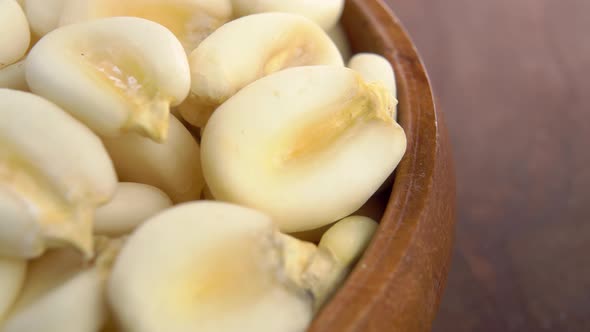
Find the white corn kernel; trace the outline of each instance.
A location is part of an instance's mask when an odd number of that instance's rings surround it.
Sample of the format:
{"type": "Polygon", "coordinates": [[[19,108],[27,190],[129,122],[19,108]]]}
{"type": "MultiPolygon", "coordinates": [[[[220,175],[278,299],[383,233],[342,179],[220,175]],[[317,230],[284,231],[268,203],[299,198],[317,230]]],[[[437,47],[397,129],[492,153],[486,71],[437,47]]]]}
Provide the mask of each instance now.
{"type": "Polygon", "coordinates": [[[337,48],[324,31],[313,22],[301,16],[279,13],[267,13],[244,17],[231,22],[218,29],[200,44],[191,54],[189,58],[192,79],[190,96],[180,107],[181,114],[189,123],[202,128],[214,110],[221,104],[245,86],[262,77],[289,67],[312,65],[328,65],[343,66],[343,61],[337,48]]]}
{"type": "Polygon", "coordinates": [[[52,101],[79,119],[101,136],[117,136],[127,132],[136,132],[160,142],[166,139],[170,107],[179,104],[188,94],[190,83],[190,73],[186,56],[182,46],[170,31],[158,24],[144,19],[131,17],[114,17],[61,27],[48,34],[33,47],[26,60],[26,78],[31,91],[52,101]]]}
{"type": "Polygon", "coordinates": [[[136,183],[125,183],[119,183],[115,193],[110,202],[103,206],[97,208],[95,215],[94,234],[116,237],[129,234],[143,222],[154,215],[163,210],[173,205],[168,196],[159,189],[152,186],[136,183]]]}
{"type": "Polygon", "coordinates": [[[302,280],[303,285],[310,290],[315,297],[315,310],[319,309],[342,283],[349,273],[353,264],[358,260],[369,244],[378,226],[376,222],[370,218],[359,216],[350,216],[339,221],[329,228],[322,237],[318,246],[318,250],[308,266],[302,280]],[[322,282],[317,282],[317,280],[322,280],[322,282]]]}
{"type": "Polygon", "coordinates": [[[96,238],[96,247],[97,257],[90,263],[84,262],[77,253],[67,249],[61,249],[49,252],[30,263],[23,289],[18,299],[7,315],[6,319],[0,326],[1,332],[35,332],[39,331],[58,332],[96,332],[104,325],[108,315],[105,296],[105,283],[110,271],[113,262],[123,242],[122,238],[114,241],[104,238],[96,238]]]}
{"type": "Polygon", "coordinates": [[[310,256],[308,251],[286,252],[270,218],[256,211],[223,203],[211,202],[200,202],[181,205],[163,212],[149,220],[130,236],[115,263],[108,287],[109,301],[123,331],[134,332],[188,331],[249,332],[303,331],[311,319],[312,311],[312,299],[304,290],[297,287],[286,273],[299,270],[291,262],[289,270],[285,266],[284,255],[296,256],[295,261],[310,256]]]}
{"type": "Polygon", "coordinates": [[[313,256],[316,250],[315,245],[303,243],[277,232],[270,218],[256,211],[224,203],[210,202],[187,203],[168,210],[149,220],[131,236],[117,259],[109,282],[108,295],[116,317],[124,331],[134,332],[187,331],[235,331],[250,332],[303,331],[312,317],[313,297],[298,285],[307,263],[313,256]]]}
{"type": "Polygon", "coordinates": [[[0,69],[1,69],[16,62],[24,56],[29,46],[30,40],[30,34],[29,25],[25,14],[17,1],[13,0],[0,0],[0,69]]]}
{"type": "Polygon", "coordinates": [[[282,12],[296,14],[304,16],[314,21],[326,30],[331,29],[339,20],[344,7],[344,0],[320,0],[322,1],[313,0],[232,0],[234,7],[234,11],[237,16],[242,16],[266,12],[282,12]]]}
{"type": "Polygon", "coordinates": [[[170,115],[170,125],[168,138],[165,142],[160,144],[139,135],[132,133],[114,138],[102,138],[113,161],[121,181],[143,183],[162,189],[175,203],[198,200],[204,185],[201,167],[199,146],[189,131],[174,116],[170,115]]]}
{"type": "Polygon", "coordinates": [[[357,73],[349,69],[333,66],[314,66],[287,69],[264,78],[243,89],[217,109],[203,132],[201,157],[205,179],[215,199],[255,208],[272,216],[282,231],[292,233],[318,228],[350,215],[365,203],[393,171],[405,152],[406,140],[404,130],[392,119],[392,109],[397,102],[383,85],[365,83],[357,73]]]}
{"type": "Polygon", "coordinates": [[[319,247],[278,232],[269,217],[255,210],[220,202],[198,202],[184,204],[165,211],[150,219],[130,237],[116,260],[108,286],[108,297],[116,320],[121,323],[122,330],[129,332],[190,331],[243,332],[300,332],[306,329],[313,316],[351,269],[352,260],[358,257],[372,236],[373,228],[345,221],[326,236],[331,239],[322,242],[319,247]],[[351,248],[341,248],[338,242],[351,241],[351,248]]]}
{"type": "Polygon", "coordinates": [[[363,216],[351,216],[341,220],[328,229],[321,239],[319,245],[320,248],[324,248],[330,251],[342,265],[350,265],[357,261],[365,250],[377,229],[379,225],[373,219],[363,216]]]}
{"type": "Polygon", "coordinates": [[[64,9],[64,6],[69,0],[25,0],[25,10],[32,32],[40,38],[58,27],[61,16],[64,9]]]}
{"type": "Polygon", "coordinates": [[[99,138],[84,126],[58,107],[35,95],[14,90],[0,89],[0,256],[31,258],[38,256],[49,247],[72,245],[90,256],[92,241],[92,218],[95,207],[108,201],[113,193],[117,182],[112,163],[99,138]]]}
{"type": "Polygon", "coordinates": [[[217,28],[231,19],[232,9],[230,0],[107,0],[77,0],[69,2],[61,19],[61,25],[76,23],[99,18],[119,16],[130,16],[144,18],[161,24],[170,30],[179,39],[188,54],[204,39],[217,28]]]}
{"type": "MultiPolygon", "coordinates": [[[[395,73],[391,64],[387,59],[380,55],[369,53],[360,53],[351,58],[348,64],[348,67],[358,72],[362,76],[365,81],[372,83],[380,83],[387,88],[393,97],[397,99],[397,93],[395,73]]],[[[396,106],[394,118],[397,120],[397,106],[396,106]]]]}

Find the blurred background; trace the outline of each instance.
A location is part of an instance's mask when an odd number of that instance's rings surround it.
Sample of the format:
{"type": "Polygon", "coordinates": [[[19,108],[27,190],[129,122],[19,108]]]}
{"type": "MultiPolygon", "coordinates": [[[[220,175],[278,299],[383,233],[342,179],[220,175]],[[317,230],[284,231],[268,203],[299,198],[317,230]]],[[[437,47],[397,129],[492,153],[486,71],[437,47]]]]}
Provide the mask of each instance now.
{"type": "Polygon", "coordinates": [[[428,69],[440,107],[445,114],[453,144],[458,183],[458,213],[455,250],[447,287],[434,328],[434,332],[451,331],[590,331],[590,104],[587,99],[590,94],[590,0],[386,0],[400,18],[416,43],[428,69]]]}

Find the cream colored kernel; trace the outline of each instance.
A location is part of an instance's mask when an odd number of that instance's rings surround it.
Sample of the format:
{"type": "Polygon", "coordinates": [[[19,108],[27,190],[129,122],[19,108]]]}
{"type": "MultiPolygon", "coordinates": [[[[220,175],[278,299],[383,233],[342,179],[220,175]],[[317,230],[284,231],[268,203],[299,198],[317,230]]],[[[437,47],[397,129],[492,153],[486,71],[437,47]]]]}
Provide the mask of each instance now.
{"type": "Polygon", "coordinates": [[[283,251],[282,241],[268,217],[256,211],[229,204],[213,202],[187,203],[170,209],[149,220],[133,234],[117,259],[109,285],[109,299],[124,330],[149,332],[166,330],[181,331],[201,330],[223,332],[238,331],[247,332],[302,331],[311,320],[312,308],[311,297],[295,283],[283,265],[285,260],[298,260],[283,255],[295,256],[307,254],[291,250],[283,251]],[[143,299],[133,296],[137,292],[143,294],[143,299]],[[152,243],[159,243],[157,250],[152,243]],[[159,315],[152,314],[156,309],[159,315]]]}
{"type": "MultiPolygon", "coordinates": [[[[48,247],[64,245],[61,242],[70,242],[82,252],[88,255],[91,253],[91,235],[89,231],[92,221],[91,211],[93,207],[91,202],[84,202],[83,197],[77,198],[81,201],[69,202],[62,192],[51,183],[42,172],[4,143],[0,134],[0,183],[8,194],[18,197],[29,210],[33,218],[37,220],[38,225],[30,229],[30,235],[35,239],[31,247],[21,254],[26,257],[35,257],[48,247]]],[[[11,255],[10,250],[5,251],[0,249],[0,253],[11,255]]],[[[8,246],[7,242],[2,246],[8,246]]]]}
{"type": "Polygon", "coordinates": [[[114,17],[65,26],[51,32],[35,45],[26,60],[26,78],[32,91],[56,103],[84,123],[101,136],[115,137],[128,132],[134,132],[160,142],[166,140],[170,107],[177,105],[187,97],[190,84],[190,72],[186,55],[181,45],[172,33],[159,24],[144,19],[132,17],[114,17]]]}
{"type": "MultiPolygon", "coordinates": [[[[351,269],[352,259],[342,260],[332,252],[340,254],[339,247],[330,246],[335,241],[326,241],[320,248],[278,232],[269,217],[254,210],[221,202],[194,202],[171,208],[150,219],[130,237],[117,259],[109,282],[108,295],[116,317],[124,331],[187,331],[198,330],[222,332],[240,331],[251,332],[304,331],[317,311],[325,302],[351,269]]],[[[372,236],[371,232],[354,232],[348,223],[331,232],[330,238],[353,243],[367,243],[372,236]]],[[[364,246],[354,245],[347,251],[350,256],[359,257],[364,246]]]]}
{"type": "Polygon", "coordinates": [[[335,224],[322,236],[319,247],[330,251],[338,261],[345,265],[349,265],[357,261],[368,246],[378,227],[377,222],[370,218],[362,216],[350,216],[339,221],[335,224]]]}
{"type": "Polygon", "coordinates": [[[126,182],[118,183],[117,189],[112,199],[106,204],[98,208],[95,213],[94,233],[107,236],[120,236],[127,235],[137,228],[146,220],[161,211],[172,206],[172,202],[165,193],[155,187],[143,184],[126,182]]]}
{"type": "Polygon", "coordinates": [[[185,202],[199,199],[205,183],[202,175],[199,145],[190,133],[177,118],[170,114],[169,123],[169,132],[168,139],[162,143],[157,143],[152,140],[133,133],[126,134],[118,137],[110,138],[104,137],[103,141],[114,163],[121,181],[141,183],[153,186],[163,191],[176,203],[185,202]]]}
{"type": "Polygon", "coordinates": [[[26,0],[24,8],[32,31],[35,35],[41,37],[57,28],[65,6],[70,0],[26,0]]]}
{"type": "Polygon", "coordinates": [[[3,332],[51,331],[68,332],[97,332],[104,326],[108,316],[105,294],[105,284],[114,261],[125,239],[111,239],[98,237],[94,240],[96,256],[92,261],[84,261],[77,253],[67,249],[62,249],[51,251],[32,261],[29,265],[28,273],[21,292],[16,302],[7,315],[2,327],[3,332]]]}
{"type": "MultiPolygon", "coordinates": [[[[389,92],[393,98],[397,98],[396,76],[392,66],[388,60],[381,55],[369,53],[360,53],[351,58],[348,64],[348,67],[358,72],[367,82],[378,83],[382,84],[389,92]]],[[[397,120],[397,106],[393,112],[393,118],[397,120]]]]}
{"type": "Polygon", "coordinates": [[[30,32],[28,22],[25,13],[16,0],[0,0],[0,69],[19,61],[25,54],[29,46],[30,40],[30,32]]]}
{"type": "Polygon", "coordinates": [[[392,110],[397,102],[383,86],[377,83],[367,83],[352,69],[334,66],[311,66],[286,69],[263,78],[245,87],[216,110],[204,130],[201,142],[201,155],[204,175],[211,192],[216,199],[255,208],[272,216],[282,231],[290,233],[316,229],[341,219],[359,209],[375,192],[396,167],[405,152],[406,140],[404,130],[392,119],[392,110]]]}
{"type": "Polygon", "coordinates": [[[219,27],[230,20],[232,11],[230,0],[127,0],[123,1],[115,0],[78,0],[68,4],[61,19],[61,25],[65,25],[99,18],[119,16],[130,16],[144,18],[158,23],[166,27],[179,39],[188,54],[194,49],[210,34],[219,27]]]}
{"type": "Polygon", "coordinates": [[[344,0],[320,0],[322,1],[313,0],[232,0],[235,14],[240,17],[241,16],[267,12],[279,12],[295,14],[309,18],[326,30],[330,29],[340,20],[344,5],[344,0]]]}
{"type": "Polygon", "coordinates": [[[92,255],[92,216],[96,207],[108,201],[115,190],[116,176],[112,163],[98,137],[87,128],[53,104],[35,95],[14,90],[0,89],[0,256],[30,258],[37,257],[50,247],[72,246],[88,256],[92,255]]]}

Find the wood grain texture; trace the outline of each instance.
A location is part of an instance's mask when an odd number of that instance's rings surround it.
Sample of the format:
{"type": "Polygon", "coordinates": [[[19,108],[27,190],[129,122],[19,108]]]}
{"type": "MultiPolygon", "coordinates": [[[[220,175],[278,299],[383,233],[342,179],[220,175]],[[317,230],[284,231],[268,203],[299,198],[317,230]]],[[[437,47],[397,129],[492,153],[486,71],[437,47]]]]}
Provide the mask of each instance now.
{"type": "Polygon", "coordinates": [[[590,30],[590,0],[505,0],[483,1],[459,0],[386,0],[409,31],[422,55],[433,82],[434,90],[447,119],[455,155],[458,182],[458,210],[457,239],[448,285],[433,331],[520,331],[590,331],[590,147],[590,109],[586,96],[590,90],[590,40],[587,35],[590,30]]]}
{"type": "Polygon", "coordinates": [[[455,180],[447,133],[442,115],[436,111],[429,82],[416,50],[397,20],[387,9],[385,4],[377,0],[349,0],[344,13],[343,21],[355,52],[367,51],[381,54],[388,58],[394,66],[397,76],[399,104],[399,120],[408,138],[408,148],[405,156],[397,169],[393,189],[377,233],[365,254],[343,286],[313,322],[310,332],[376,332],[405,331],[414,332],[429,331],[438,306],[447,275],[452,243],[455,217],[455,180]]]}

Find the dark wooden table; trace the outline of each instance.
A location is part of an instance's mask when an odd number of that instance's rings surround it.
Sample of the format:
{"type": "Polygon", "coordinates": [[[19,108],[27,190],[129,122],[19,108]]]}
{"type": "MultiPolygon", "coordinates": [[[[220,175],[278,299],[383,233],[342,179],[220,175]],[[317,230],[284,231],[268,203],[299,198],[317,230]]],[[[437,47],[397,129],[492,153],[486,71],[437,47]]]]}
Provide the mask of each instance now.
{"type": "Polygon", "coordinates": [[[456,246],[448,284],[434,331],[525,331],[590,331],[590,100],[590,0],[387,0],[411,34],[424,58],[447,121],[454,146],[458,184],[458,216],[456,246]]]}

